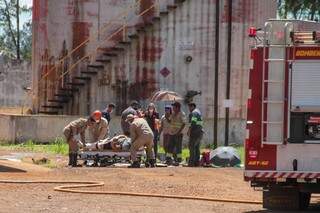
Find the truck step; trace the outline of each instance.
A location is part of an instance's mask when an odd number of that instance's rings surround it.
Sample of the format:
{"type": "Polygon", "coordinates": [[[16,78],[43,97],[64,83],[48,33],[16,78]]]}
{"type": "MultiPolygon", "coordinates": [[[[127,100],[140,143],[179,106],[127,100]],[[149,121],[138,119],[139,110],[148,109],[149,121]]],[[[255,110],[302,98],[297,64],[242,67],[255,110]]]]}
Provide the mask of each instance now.
{"type": "Polygon", "coordinates": [[[282,84],[285,82],[282,80],[264,80],[265,83],[278,83],[282,84]]]}
{"type": "Polygon", "coordinates": [[[281,125],[284,123],[281,121],[264,121],[261,123],[265,124],[276,125],[281,125]]]}
{"type": "Polygon", "coordinates": [[[286,60],[284,59],[272,59],[268,58],[270,59],[266,59],[263,61],[268,62],[283,62],[286,60]]]}
{"type": "Polygon", "coordinates": [[[263,144],[274,145],[284,144],[283,143],[283,141],[262,141],[263,144]]]}
{"type": "Polygon", "coordinates": [[[266,100],[264,101],[263,102],[263,103],[270,104],[283,104],[286,102],[282,101],[274,101],[270,100],[266,100]]]}

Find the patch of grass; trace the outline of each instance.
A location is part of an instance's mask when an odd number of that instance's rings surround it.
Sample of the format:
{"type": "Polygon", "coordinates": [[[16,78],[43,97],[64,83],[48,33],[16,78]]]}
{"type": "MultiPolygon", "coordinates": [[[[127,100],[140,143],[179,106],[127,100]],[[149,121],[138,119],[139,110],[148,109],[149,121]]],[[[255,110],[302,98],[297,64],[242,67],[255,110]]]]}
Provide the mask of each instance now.
{"type": "Polygon", "coordinates": [[[51,169],[58,168],[58,165],[52,161],[47,162],[49,163],[44,164],[44,166],[51,169]]]}
{"type": "Polygon", "coordinates": [[[23,151],[32,152],[46,153],[55,154],[67,155],[68,153],[68,144],[61,138],[57,138],[53,141],[46,145],[38,144],[31,140],[26,141],[25,143],[17,144],[11,144],[5,143],[7,144],[1,144],[0,146],[4,147],[9,150],[23,151]]]}
{"type": "MultiPolygon", "coordinates": [[[[239,156],[240,154],[241,163],[244,163],[244,149],[243,145],[232,145],[238,152],[239,156]]],[[[182,158],[184,159],[189,158],[189,149],[185,148],[182,151],[182,158]]],[[[203,151],[213,149],[210,147],[205,147],[207,148],[202,148],[200,151],[201,154],[203,151]]],[[[158,150],[159,153],[165,153],[163,147],[159,147],[158,150]]]]}
{"type": "Polygon", "coordinates": [[[245,158],[244,154],[245,156],[244,147],[242,146],[238,146],[234,148],[238,149],[237,150],[240,156],[241,162],[242,163],[244,164],[244,156],[245,158]]]}

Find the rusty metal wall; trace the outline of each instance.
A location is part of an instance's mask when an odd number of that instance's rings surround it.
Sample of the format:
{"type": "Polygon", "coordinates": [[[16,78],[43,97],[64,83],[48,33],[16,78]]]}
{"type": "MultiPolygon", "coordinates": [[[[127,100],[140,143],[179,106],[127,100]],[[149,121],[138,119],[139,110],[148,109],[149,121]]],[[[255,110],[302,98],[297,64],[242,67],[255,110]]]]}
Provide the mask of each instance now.
{"type": "MultiPolygon", "coordinates": [[[[170,10],[167,16],[161,16],[161,21],[156,23],[139,33],[139,37],[133,40],[126,52],[112,62],[111,69],[112,81],[116,88],[127,86],[128,90],[126,97],[127,101],[137,99],[143,102],[147,102],[149,97],[156,91],[160,89],[174,90],[183,95],[189,90],[202,91],[202,95],[195,99],[207,119],[213,117],[214,68],[215,38],[215,0],[208,0],[194,1],[188,0],[174,10],[170,10]],[[185,63],[185,56],[191,56],[193,59],[191,63],[185,63]],[[168,76],[162,75],[163,71],[168,72],[168,76]]],[[[244,119],[246,113],[247,87],[249,64],[247,30],[250,26],[262,26],[267,19],[276,17],[276,1],[264,0],[238,0],[233,2],[232,50],[231,91],[231,97],[233,104],[231,111],[231,118],[244,119]]],[[[225,97],[227,49],[227,0],[221,6],[220,52],[219,95],[219,117],[224,118],[224,110],[223,101],[225,97]]],[[[102,91],[110,89],[112,94],[109,98],[100,96],[97,102],[91,104],[99,109],[110,100],[123,104],[119,99],[119,89],[105,87],[102,91]]]]}
{"type": "MultiPolygon", "coordinates": [[[[135,38],[128,39],[130,44],[122,47],[126,50],[118,53],[118,57],[111,58],[111,63],[103,64],[104,68],[84,86],[63,111],[67,114],[86,114],[95,109],[101,109],[109,102],[116,102],[120,109],[125,107],[132,99],[140,100],[143,104],[147,104],[150,96],[156,91],[162,89],[174,90],[184,96],[190,90],[201,91],[202,95],[195,98],[206,119],[211,119],[213,115],[213,109],[215,50],[215,6],[216,0],[187,0],[175,7],[166,7],[174,4],[175,0],[143,0],[136,10],[131,11],[127,17],[130,21],[125,35],[136,34],[135,38]],[[140,12],[149,7],[153,3],[161,4],[140,18],[136,16],[140,12]],[[184,60],[187,56],[191,56],[192,60],[189,64],[184,60]],[[151,19],[158,16],[161,18],[156,20],[151,19]]],[[[137,0],[34,0],[33,21],[33,98],[34,108],[39,108],[41,100],[48,100],[48,91],[56,90],[57,84],[55,80],[64,70],[82,56],[92,52],[97,48],[97,44],[102,41],[124,23],[124,18],[114,18],[137,0]],[[81,48],[49,76],[47,81],[39,80],[58,59],[64,56],[88,37],[94,37],[85,47],[81,48]],[[113,20],[111,25],[104,31],[104,27],[109,20],[113,20]]],[[[230,118],[238,121],[245,119],[246,113],[249,61],[249,51],[247,35],[247,29],[251,26],[262,27],[267,19],[276,17],[276,0],[233,0],[232,33],[231,98],[233,103],[230,109],[230,118]]],[[[220,28],[219,93],[219,118],[224,118],[224,103],[226,87],[228,7],[227,0],[222,0],[220,4],[221,18],[220,28]]],[[[102,51],[116,45],[122,38],[122,31],[103,45],[102,51]]],[[[84,69],[89,61],[85,61],[66,77],[71,78],[84,69]]],[[[100,52],[94,52],[94,59],[99,56],[100,52]]],[[[158,103],[158,107],[163,107],[163,103],[158,103]]]]}
{"type": "MultiPolygon", "coordinates": [[[[128,100],[138,99],[145,102],[156,90],[163,89],[173,90],[183,95],[189,90],[202,91],[202,96],[195,99],[207,119],[213,117],[213,95],[214,87],[212,83],[214,79],[215,25],[215,0],[208,0],[194,1],[188,0],[174,10],[170,10],[167,16],[161,16],[161,21],[139,33],[139,37],[132,42],[126,53],[114,60],[112,67],[112,82],[120,88],[123,81],[127,81],[128,93],[128,100]],[[185,63],[185,56],[191,56],[193,59],[191,63],[185,63]],[[170,74],[166,77],[161,74],[165,70],[170,74]]],[[[231,97],[233,104],[231,111],[231,118],[245,118],[245,106],[247,98],[248,65],[249,51],[248,47],[247,30],[251,25],[260,26],[268,19],[276,17],[276,2],[268,0],[238,0],[233,2],[232,52],[231,91],[231,97]]],[[[227,0],[221,6],[220,52],[219,97],[219,114],[223,119],[224,115],[223,101],[225,97],[227,49],[227,0]]],[[[99,102],[92,104],[101,109],[103,102],[107,102],[106,97],[100,97],[99,102]]],[[[118,102],[114,94],[120,95],[113,91],[113,101],[118,102]]]]}

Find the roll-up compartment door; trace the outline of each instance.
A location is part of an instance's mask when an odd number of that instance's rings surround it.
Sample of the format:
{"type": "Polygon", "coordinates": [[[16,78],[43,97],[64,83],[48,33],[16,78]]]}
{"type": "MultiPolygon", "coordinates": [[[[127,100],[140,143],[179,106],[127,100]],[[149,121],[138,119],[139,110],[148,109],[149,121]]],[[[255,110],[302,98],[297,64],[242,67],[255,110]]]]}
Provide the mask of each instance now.
{"type": "Polygon", "coordinates": [[[293,108],[298,107],[296,106],[303,107],[320,107],[320,61],[300,60],[302,61],[297,61],[293,63],[292,68],[292,78],[291,99],[291,103],[293,108]]]}

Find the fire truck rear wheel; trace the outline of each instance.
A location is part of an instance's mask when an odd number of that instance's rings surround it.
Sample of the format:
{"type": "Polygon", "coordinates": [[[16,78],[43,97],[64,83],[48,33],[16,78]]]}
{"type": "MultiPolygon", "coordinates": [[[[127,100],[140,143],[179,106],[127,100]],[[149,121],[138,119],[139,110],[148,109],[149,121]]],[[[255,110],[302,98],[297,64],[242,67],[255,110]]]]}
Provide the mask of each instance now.
{"type": "Polygon", "coordinates": [[[304,192],[300,192],[300,199],[299,197],[300,205],[300,210],[303,210],[308,208],[310,203],[311,193],[304,192]]]}
{"type": "Polygon", "coordinates": [[[276,210],[302,210],[308,208],[310,201],[311,194],[306,192],[299,192],[299,190],[297,187],[283,186],[284,187],[278,186],[274,186],[267,189],[269,190],[263,191],[263,207],[267,209],[276,210]]]}

